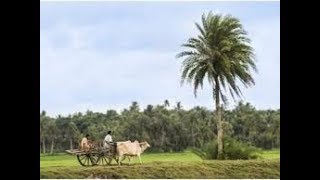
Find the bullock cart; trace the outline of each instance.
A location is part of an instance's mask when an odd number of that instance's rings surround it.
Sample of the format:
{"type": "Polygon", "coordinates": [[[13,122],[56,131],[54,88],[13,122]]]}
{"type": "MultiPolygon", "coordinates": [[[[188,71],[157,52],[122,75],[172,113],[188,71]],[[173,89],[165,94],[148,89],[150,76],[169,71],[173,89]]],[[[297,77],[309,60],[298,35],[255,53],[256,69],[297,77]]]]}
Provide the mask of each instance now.
{"type": "Polygon", "coordinates": [[[69,154],[74,155],[76,156],[79,163],[83,166],[92,166],[101,165],[103,166],[110,165],[111,162],[114,157],[115,159],[116,153],[116,152],[114,148],[107,149],[102,147],[100,147],[92,146],[90,149],[86,150],[77,149],[67,150],[65,151],[69,154]]]}

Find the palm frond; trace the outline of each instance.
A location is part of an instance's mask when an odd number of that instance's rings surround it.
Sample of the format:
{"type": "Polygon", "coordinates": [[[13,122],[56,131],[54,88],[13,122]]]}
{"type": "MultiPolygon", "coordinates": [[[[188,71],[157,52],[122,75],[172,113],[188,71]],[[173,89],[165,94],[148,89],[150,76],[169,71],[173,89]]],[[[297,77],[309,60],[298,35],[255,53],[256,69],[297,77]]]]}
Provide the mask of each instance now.
{"type": "Polygon", "coordinates": [[[203,37],[205,37],[206,36],[205,32],[202,28],[198,23],[195,23],[195,24],[197,28],[200,32],[203,37]]]}
{"type": "Polygon", "coordinates": [[[191,51],[184,51],[182,52],[177,54],[176,57],[177,58],[183,57],[186,56],[194,55],[195,53],[191,51]]]}

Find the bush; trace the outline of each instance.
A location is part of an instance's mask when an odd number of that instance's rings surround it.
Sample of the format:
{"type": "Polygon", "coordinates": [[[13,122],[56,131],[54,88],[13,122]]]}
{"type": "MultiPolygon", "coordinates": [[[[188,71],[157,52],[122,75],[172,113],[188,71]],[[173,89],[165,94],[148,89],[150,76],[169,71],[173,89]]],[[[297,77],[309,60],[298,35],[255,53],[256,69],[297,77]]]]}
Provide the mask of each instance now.
{"type": "MultiPolygon", "coordinates": [[[[259,153],[261,153],[261,150],[257,148],[241,142],[237,141],[234,139],[229,137],[225,137],[224,140],[224,158],[227,159],[231,160],[240,159],[256,159],[259,157],[259,153]]],[[[192,149],[193,152],[203,159],[209,160],[212,159],[217,159],[217,145],[216,141],[212,141],[208,143],[207,143],[201,148],[196,148],[192,149]]]]}
{"type": "Polygon", "coordinates": [[[203,159],[209,160],[210,159],[217,159],[217,143],[214,141],[210,141],[212,142],[207,143],[201,148],[195,148],[191,149],[193,153],[194,153],[203,159]]]}
{"type": "Polygon", "coordinates": [[[228,137],[227,136],[224,140],[224,149],[225,159],[256,159],[258,158],[260,153],[261,153],[261,150],[253,146],[251,146],[245,143],[243,143],[232,138],[228,137]]]}

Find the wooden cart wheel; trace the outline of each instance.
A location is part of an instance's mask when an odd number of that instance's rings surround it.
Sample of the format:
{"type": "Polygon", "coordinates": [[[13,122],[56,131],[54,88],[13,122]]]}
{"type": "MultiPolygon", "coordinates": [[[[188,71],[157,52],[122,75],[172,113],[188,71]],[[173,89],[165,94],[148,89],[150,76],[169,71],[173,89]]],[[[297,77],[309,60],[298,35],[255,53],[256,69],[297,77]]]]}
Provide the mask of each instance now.
{"type": "Polygon", "coordinates": [[[102,165],[103,166],[110,165],[112,159],[111,158],[111,157],[106,156],[102,154],[101,154],[98,159],[97,161],[97,165],[102,165]]]}
{"type": "Polygon", "coordinates": [[[77,155],[77,158],[79,162],[82,166],[93,166],[97,164],[98,156],[94,154],[86,153],[88,154],[85,154],[77,155]]]}
{"type": "Polygon", "coordinates": [[[113,158],[113,154],[112,154],[105,149],[101,149],[103,150],[100,150],[99,156],[97,161],[97,165],[103,165],[101,166],[110,165],[113,158]]]}

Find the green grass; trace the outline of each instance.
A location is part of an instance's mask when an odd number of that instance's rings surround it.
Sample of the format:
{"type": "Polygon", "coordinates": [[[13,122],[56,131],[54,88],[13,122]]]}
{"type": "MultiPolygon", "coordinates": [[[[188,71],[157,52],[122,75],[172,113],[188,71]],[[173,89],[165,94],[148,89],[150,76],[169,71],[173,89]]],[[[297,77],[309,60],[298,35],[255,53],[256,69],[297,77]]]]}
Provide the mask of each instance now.
{"type": "Polygon", "coordinates": [[[280,150],[278,149],[274,150],[263,151],[261,155],[262,159],[279,159],[280,157],[280,150]]]}
{"type": "MultiPolygon", "coordinates": [[[[81,167],[75,156],[62,154],[52,156],[40,155],[40,174],[41,178],[86,178],[90,177],[111,178],[188,178],[241,178],[280,178],[280,154],[278,149],[273,151],[264,151],[260,159],[256,160],[230,160],[226,161],[210,160],[203,161],[201,158],[191,152],[177,153],[146,153],[142,155],[143,164],[140,166],[138,158],[134,158],[132,165],[117,166],[113,160],[112,166],[81,167]]],[[[127,160],[124,161],[126,164],[127,160]]]]}
{"type": "MultiPolygon", "coordinates": [[[[201,158],[194,154],[190,152],[185,152],[181,153],[146,153],[141,156],[143,163],[148,163],[161,161],[162,162],[192,162],[196,161],[201,162],[202,160],[201,158]]],[[[40,167],[44,168],[47,167],[69,167],[76,166],[74,167],[80,166],[80,165],[77,160],[76,156],[65,154],[58,154],[53,156],[49,155],[41,155],[40,158],[40,167]]],[[[139,159],[138,158],[134,158],[131,163],[139,163],[139,159]]],[[[112,164],[116,165],[116,163],[113,159],[112,164]]],[[[128,162],[126,158],[123,162],[125,163],[128,162]]]]}

